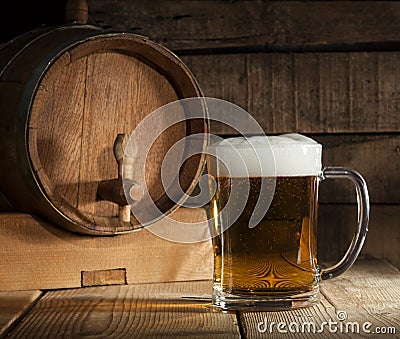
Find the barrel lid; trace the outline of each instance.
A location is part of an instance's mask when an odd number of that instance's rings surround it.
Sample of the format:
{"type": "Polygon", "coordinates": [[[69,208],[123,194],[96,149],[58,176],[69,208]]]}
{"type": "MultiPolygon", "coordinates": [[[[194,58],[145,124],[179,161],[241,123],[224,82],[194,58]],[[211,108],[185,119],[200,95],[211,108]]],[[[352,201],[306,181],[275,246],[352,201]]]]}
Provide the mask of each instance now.
{"type": "MultiPolygon", "coordinates": [[[[74,43],[57,53],[43,71],[32,100],[29,120],[28,145],[33,174],[40,188],[51,206],[59,212],[66,221],[62,226],[78,232],[96,234],[115,234],[128,232],[150,224],[160,217],[150,217],[140,220],[132,215],[129,221],[119,219],[120,208],[117,203],[105,200],[98,193],[100,183],[121,178],[115,156],[114,142],[118,134],[125,134],[129,137],[146,118],[148,134],[143,127],[133,140],[136,150],[129,179],[136,183],[145,184],[149,194],[146,199],[142,193],[134,204],[145,212],[151,199],[163,216],[178,207],[176,200],[171,198],[162,184],[163,159],[177,142],[191,135],[201,135],[201,142],[195,142],[198,151],[186,160],[181,168],[173,172],[170,180],[179,182],[181,188],[179,201],[192,192],[204,167],[204,156],[202,152],[206,146],[207,120],[205,107],[198,107],[203,113],[195,118],[188,116],[184,106],[178,111],[164,113],[182,117],[164,130],[159,130],[171,116],[158,113],[149,118],[154,111],[167,104],[185,98],[201,96],[201,91],[191,72],[177,56],[158,44],[144,37],[135,34],[94,32],[91,36],[74,43]],[[148,148],[148,135],[153,135],[156,129],[160,132],[148,148]],[[144,181],[139,178],[139,174],[143,175],[144,181]]],[[[192,145],[184,144],[174,155],[177,161],[185,157],[192,145]]]]}

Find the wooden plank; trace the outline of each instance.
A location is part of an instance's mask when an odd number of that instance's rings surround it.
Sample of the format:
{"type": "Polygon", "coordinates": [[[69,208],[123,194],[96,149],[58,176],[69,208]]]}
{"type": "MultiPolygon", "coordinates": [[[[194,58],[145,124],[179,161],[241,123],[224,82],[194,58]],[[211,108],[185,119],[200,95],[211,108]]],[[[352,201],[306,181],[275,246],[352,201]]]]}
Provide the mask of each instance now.
{"type": "MultiPolygon", "coordinates": [[[[87,74],[84,113],[82,128],[82,156],[80,166],[80,180],[81,186],[78,197],[78,205],[79,209],[95,216],[116,216],[118,209],[116,205],[107,201],[97,201],[97,182],[117,177],[117,165],[112,149],[117,133],[125,133],[129,136],[142,119],[156,109],[170,102],[178,99],[176,91],[166,78],[144,63],[129,55],[108,51],[87,56],[87,74]],[[101,129],[101,133],[93,133],[93,129],[97,124],[101,129]],[[98,158],[94,162],[93,155],[99,153],[98,158]],[[112,66],[121,65],[117,68],[112,66]],[[101,121],[100,126],[97,121],[101,121]]],[[[159,140],[155,151],[150,152],[151,166],[146,166],[146,180],[147,188],[154,200],[163,194],[163,188],[159,183],[159,174],[161,163],[167,147],[185,135],[185,127],[180,125],[179,129],[163,134],[161,142],[159,140]]],[[[138,176],[138,180],[143,179],[138,176]]]]}
{"type": "MultiPolygon", "coordinates": [[[[347,116],[352,114],[349,108],[354,110],[354,106],[350,105],[354,96],[360,93],[349,88],[350,79],[349,70],[349,56],[345,53],[339,53],[334,57],[327,53],[318,55],[318,66],[314,68],[317,78],[313,83],[316,89],[315,93],[318,93],[318,101],[312,110],[306,111],[301,119],[308,119],[310,126],[317,129],[322,122],[331,123],[330,128],[335,130],[336,122],[330,118],[332,113],[339,118],[344,115],[347,116]],[[307,118],[308,114],[312,116],[307,118]]],[[[361,79],[364,75],[362,68],[359,72],[361,79]]],[[[305,53],[302,58],[307,59],[310,55],[305,53]]],[[[359,117],[359,112],[355,115],[356,121],[359,117]]],[[[299,88],[303,86],[301,82],[297,84],[299,88]]],[[[306,83],[310,81],[305,75],[306,83]]],[[[360,66],[366,66],[362,62],[360,66]]],[[[354,130],[358,129],[354,126],[354,130]]],[[[371,58],[370,54],[367,55],[371,58]]]]}
{"type": "MultiPolygon", "coordinates": [[[[400,93],[398,81],[400,77],[400,52],[388,52],[346,53],[273,53],[231,54],[184,56],[183,59],[195,75],[206,96],[221,98],[237,104],[252,114],[267,133],[299,132],[306,133],[320,133],[324,132],[341,133],[353,133],[396,132],[400,131],[400,120],[398,116],[400,109],[400,93]]],[[[225,126],[211,124],[211,132],[218,134],[235,134],[234,130],[225,126]]]]}
{"type": "Polygon", "coordinates": [[[4,334],[16,320],[18,320],[29,308],[42,294],[40,291],[14,291],[12,292],[0,292],[0,336],[4,334]]]}
{"type": "MultiPolygon", "coordinates": [[[[212,262],[213,258],[211,241],[207,241],[195,243],[181,243],[169,241],[159,237],[147,230],[136,231],[130,234],[112,237],[104,237],[84,236],[71,233],[45,223],[29,215],[21,214],[0,214],[0,255],[2,259],[0,263],[0,290],[51,289],[77,287],[81,287],[81,271],[94,271],[99,270],[126,269],[126,279],[128,284],[135,283],[208,279],[212,277],[212,262]]],[[[183,222],[205,222],[204,227],[208,230],[206,212],[202,209],[191,209],[189,214],[184,208],[174,213],[173,218],[183,222]]]]}
{"type": "MultiPolygon", "coordinates": [[[[291,70],[294,80],[290,97],[294,98],[294,108],[292,112],[292,117],[296,122],[296,131],[301,130],[305,127],[308,129],[313,127],[321,122],[321,118],[318,110],[320,102],[320,86],[321,84],[319,74],[320,69],[319,64],[319,59],[318,54],[297,54],[293,61],[291,70]]],[[[318,127],[323,129],[325,127],[322,124],[318,127]]],[[[263,125],[262,125],[265,130],[269,131],[270,128],[265,129],[263,125]]],[[[266,115],[270,114],[269,111],[266,115]]]]}
{"type": "MultiPolygon", "coordinates": [[[[330,261],[336,261],[343,256],[349,245],[355,229],[357,218],[357,209],[356,205],[320,205],[319,211],[318,240],[318,252],[319,260],[323,262],[330,261]]],[[[400,205],[371,205],[371,218],[368,232],[362,252],[362,254],[373,257],[386,259],[395,266],[400,268],[400,249],[398,245],[400,241],[400,205]]]]}
{"type": "Polygon", "coordinates": [[[378,112],[391,112],[395,119],[399,119],[400,91],[400,85],[398,81],[398,67],[396,64],[398,60],[398,56],[397,53],[379,53],[377,57],[378,66],[379,70],[378,73],[385,74],[385,78],[379,77],[378,79],[379,107],[378,112]]]}
{"type": "MultiPolygon", "coordinates": [[[[336,312],[345,311],[347,316],[346,322],[358,322],[361,326],[364,322],[368,322],[372,323],[370,330],[374,331],[376,327],[393,328],[397,332],[387,336],[399,338],[400,318],[400,272],[385,262],[375,260],[362,263],[361,265],[356,265],[354,269],[337,278],[322,285],[322,292],[327,299],[334,305],[336,312]]],[[[375,336],[371,333],[370,337],[375,336]]]]}
{"type": "Polygon", "coordinates": [[[52,337],[61,335],[75,337],[79,336],[106,337],[164,337],[193,336],[198,338],[219,336],[229,338],[240,338],[235,314],[222,314],[206,306],[210,303],[211,281],[204,281],[177,283],[98,287],[48,292],[35,306],[33,310],[26,316],[11,334],[12,337],[52,337]],[[197,296],[206,297],[206,300],[198,300],[197,296]]]}
{"type": "MultiPolygon", "coordinates": [[[[379,203],[400,204],[400,190],[392,188],[400,186],[400,177],[396,174],[400,172],[400,134],[392,135],[310,135],[323,145],[323,166],[341,166],[353,168],[362,174],[366,181],[370,195],[370,201],[373,203],[379,203]]],[[[320,185],[320,201],[324,203],[355,203],[356,199],[354,186],[350,181],[344,180],[325,180],[320,185]]]]}
{"type": "Polygon", "coordinates": [[[126,269],[120,269],[115,269],[105,270],[83,271],[81,273],[82,281],[81,283],[82,287],[95,286],[111,285],[126,284],[127,279],[126,278],[126,269]]]}
{"type": "MultiPolygon", "coordinates": [[[[298,122],[293,113],[298,104],[293,93],[294,84],[293,65],[294,60],[291,54],[280,53],[278,57],[266,58],[248,54],[244,56],[246,68],[243,72],[236,69],[230,70],[231,74],[240,74],[240,81],[236,82],[232,79],[233,83],[228,82],[223,84],[224,87],[231,88],[230,96],[225,96],[225,92],[221,94],[221,98],[228,98],[235,103],[243,97],[244,102],[236,103],[241,107],[246,108],[249,113],[258,112],[273,112],[273,114],[263,114],[262,121],[273,130],[278,130],[283,126],[292,131],[297,130],[297,126],[298,122]],[[235,84],[246,84],[246,92],[236,93],[236,87],[231,86],[235,84]],[[265,87],[261,89],[260,85],[265,87]]],[[[213,83],[204,81],[199,80],[207,94],[209,84],[213,83]]],[[[220,66],[214,63],[213,69],[220,66]]],[[[228,56],[228,60],[234,58],[228,56]]],[[[220,76],[218,70],[216,76],[220,76]]],[[[260,122],[258,115],[256,119],[260,122]]]]}
{"type": "MultiPolygon", "coordinates": [[[[313,307],[293,310],[289,311],[261,312],[240,312],[240,320],[245,338],[282,338],[283,336],[289,338],[296,338],[303,337],[305,338],[314,337],[312,332],[311,334],[307,332],[307,327],[305,327],[304,333],[301,333],[303,324],[311,322],[315,324],[315,329],[320,330],[322,322],[327,322],[331,319],[336,319],[332,305],[321,295],[321,302],[317,305],[313,307]],[[292,323],[295,323],[299,325],[299,333],[290,333],[288,325],[292,323]],[[285,328],[280,328],[287,333],[280,333],[277,327],[282,322],[286,324],[285,328]]],[[[325,338],[334,337],[329,335],[328,331],[317,333],[319,337],[325,338]]],[[[292,326],[292,331],[297,330],[292,326]]],[[[309,330],[313,332],[313,327],[309,330]]]]}
{"type": "Polygon", "coordinates": [[[86,59],[81,59],[71,64],[70,55],[65,53],[55,62],[45,75],[36,92],[31,111],[29,127],[29,135],[32,140],[32,134],[36,133],[36,140],[35,147],[31,147],[30,154],[33,165],[36,170],[46,174],[47,180],[52,186],[51,192],[56,191],[59,196],[63,198],[74,207],[78,205],[78,197],[79,187],[75,183],[79,182],[79,166],[82,156],[82,125],[84,105],[86,69],[86,59]]]}
{"type": "Polygon", "coordinates": [[[400,16],[400,3],[386,1],[370,1],[366,2],[348,1],[312,1],[308,2],[296,1],[271,1],[265,2],[243,1],[224,2],[218,1],[158,1],[156,6],[152,1],[135,1],[89,0],[89,22],[101,21],[117,30],[131,30],[150,37],[172,49],[179,51],[204,49],[233,48],[242,48],[251,47],[261,49],[289,49],[322,48],[328,46],[332,48],[349,48],[370,43],[399,41],[400,22],[396,19],[400,16]]]}
{"type": "Polygon", "coordinates": [[[388,330],[395,327],[397,338],[398,336],[400,313],[399,301],[400,297],[400,273],[392,266],[383,261],[375,260],[370,261],[360,260],[350,270],[341,276],[321,283],[321,302],[312,308],[300,309],[287,312],[243,312],[240,316],[245,337],[258,338],[269,336],[273,338],[289,337],[287,338],[312,337],[332,338],[343,337],[348,338],[375,337],[373,333],[369,334],[364,332],[362,327],[365,322],[370,322],[371,326],[367,329],[374,332],[378,326],[388,330]],[[301,333],[302,325],[308,323],[314,324],[316,332],[314,333],[314,327],[310,326],[311,334],[307,325],[303,326],[305,332],[301,333]],[[331,328],[337,328],[336,332],[329,331],[328,322],[336,322],[331,328]],[[286,329],[287,333],[280,333],[277,326],[281,321],[286,325],[281,325],[281,331],[286,329]],[[298,325],[301,330],[291,334],[290,329],[296,331],[296,325],[289,326],[292,322],[298,325]],[[346,312],[347,319],[340,321],[338,317],[343,314],[338,312],[346,312]],[[260,333],[258,327],[260,323],[261,330],[267,324],[266,333],[260,333]],[[352,327],[352,322],[357,322],[359,326],[359,333],[357,333],[356,327],[352,327]]]}

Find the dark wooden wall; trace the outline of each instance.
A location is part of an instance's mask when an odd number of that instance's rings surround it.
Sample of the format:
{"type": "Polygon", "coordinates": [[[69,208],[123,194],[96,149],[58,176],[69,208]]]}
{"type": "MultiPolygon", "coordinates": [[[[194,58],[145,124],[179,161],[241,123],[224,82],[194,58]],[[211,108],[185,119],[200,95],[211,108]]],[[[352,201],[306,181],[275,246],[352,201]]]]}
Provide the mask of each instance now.
{"type": "MultiPolygon", "coordinates": [[[[385,258],[400,267],[400,116],[400,2],[371,1],[169,1],[89,0],[90,23],[145,35],[175,51],[194,73],[205,95],[226,99],[248,110],[260,123],[267,133],[299,132],[313,137],[324,145],[323,165],[341,165],[355,168],[364,175],[369,185],[372,204],[370,230],[363,254],[385,258]]],[[[319,249],[322,260],[334,260],[345,251],[356,222],[355,194],[349,182],[324,182],[322,186],[319,231],[319,249]]],[[[48,13],[25,23],[24,29],[31,25],[62,23],[63,1],[50,4],[48,13]]],[[[20,32],[22,25],[8,25],[8,34],[2,36],[3,41],[20,32]]],[[[213,132],[223,135],[233,134],[231,130],[214,125],[213,132]]],[[[46,1],[38,2],[46,8],[46,1]]]]}
{"type": "Polygon", "coordinates": [[[65,23],[65,8],[66,0],[14,0],[12,1],[2,2],[0,5],[0,44],[9,40],[18,35],[43,25],[47,25],[51,26],[63,24],[65,23]]]}

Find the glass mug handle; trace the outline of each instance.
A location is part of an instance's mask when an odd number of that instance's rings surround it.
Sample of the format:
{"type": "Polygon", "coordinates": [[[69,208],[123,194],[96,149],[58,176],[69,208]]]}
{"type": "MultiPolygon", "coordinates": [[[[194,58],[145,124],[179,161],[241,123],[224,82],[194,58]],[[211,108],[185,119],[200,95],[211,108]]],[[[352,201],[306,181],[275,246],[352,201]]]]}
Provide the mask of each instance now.
{"type": "Polygon", "coordinates": [[[325,167],[322,171],[320,176],[321,180],[328,179],[345,178],[351,180],[355,186],[357,196],[358,210],[358,221],[357,228],[347,252],[341,260],[333,266],[321,270],[321,279],[324,280],[330,279],[343,273],[353,265],[361,250],[365,239],[368,228],[370,206],[369,205],[369,196],[367,186],[365,180],[359,173],[352,169],[341,167],[325,167]]]}

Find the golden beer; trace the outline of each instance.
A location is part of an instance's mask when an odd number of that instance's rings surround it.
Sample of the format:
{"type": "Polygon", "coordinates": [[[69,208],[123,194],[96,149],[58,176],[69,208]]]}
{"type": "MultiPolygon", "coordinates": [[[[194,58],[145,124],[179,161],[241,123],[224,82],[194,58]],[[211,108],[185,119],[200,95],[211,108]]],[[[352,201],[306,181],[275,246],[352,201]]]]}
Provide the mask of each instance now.
{"type": "Polygon", "coordinates": [[[336,167],[321,168],[322,146],[308,137],[297,134],[286,134],[277,136],[258,136],[229,138],[215,142],[208,147],[207,163],[211,196],[210,206],[214,254],[214,277],[212,297],[213,305],[223,309],[279,310],[313,305],[319,301],[319,279],[330,279],[346,271],[354,262],[362,247],[366,234],[369,217],[369,198],[365,181],[360,174],[350,168],[336,167]],[[352,242],[344,257],[334,266],[320,270],[317,265],[317,252],[316,239],[319,181],[328,178],[343,178],[350,179],[356,187],[358,206],[358,220],[357,229],[352,242]]]}
{"type": "Polygon", "coordinates": [[[266,295],[271,294],[293,292],[297,293],[311,291],[318,283],[318,278],[316,262],[316,230],[318,177],[314,176],[284,177],[276,177],[275,192],[269,208],[260,222],[253,228],[249,228],[249,221],[257,202],[260,198],[261,180],[271,181],[271,178],[253,177],[230,177],[218,176],[214,178],[216,182],[216,191],[211,202],[211,210],[217,227],[214,231],[216,235],[213,239],[214,251],[214,287],[225,293],[266,295]],[[221,226],[230,222],[228,218],[240,206],[242,193],[242,187],[249,190],[247,202],[242,212],[234,223],[227,230],[222,231],[221,226]],[[221,213],[226,206],[228,199],[233,199],[229,209],[221,213]],[[231,196],[232,191],[236,192],[237,197],[231,196]]]}

